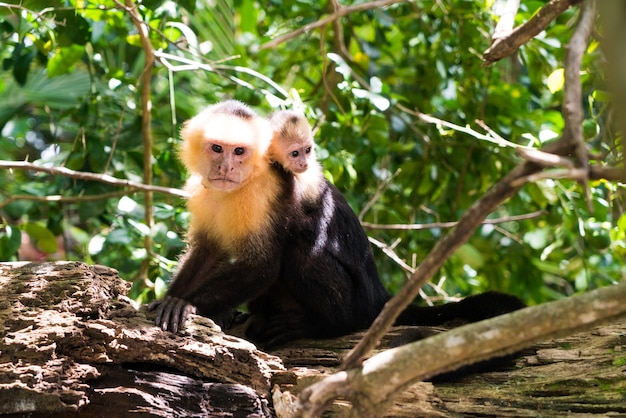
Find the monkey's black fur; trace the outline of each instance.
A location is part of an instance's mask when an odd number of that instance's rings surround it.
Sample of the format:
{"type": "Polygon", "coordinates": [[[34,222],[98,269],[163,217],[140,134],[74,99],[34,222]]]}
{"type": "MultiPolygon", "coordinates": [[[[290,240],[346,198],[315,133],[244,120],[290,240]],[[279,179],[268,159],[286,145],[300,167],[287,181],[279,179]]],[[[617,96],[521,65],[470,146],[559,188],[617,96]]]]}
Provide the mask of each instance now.
{"type": "Polygon", "coordinates": [[[250,313],[260,313],[260,323],[253,322],[247,333],[251,339],[272,344],[302,337],[332,337],[348,333],[355,330],[367,328],[378,314],[389,297],[379,279],[371,248],[368,239],[357,218],[341,193],[326,180],[321,185],[319,199],[309,202],[301,200],[290,218],[278,285],[279,289],[268,293],[250,305],[250,313]],[[293,299],[287,306],[281,301],[288,295],[293,299]]]}
{"type": "MultiPolygon", "coordinates": [[[[283,216],[276,216],[273,232],[267,236],[264,250],[250,248],[247,256],[237,260],[227,259],[215,244],[202,237],[190,237],[190,248],[181,260],[176,277],[158,311],[157,324],[164,328],[176,331],[186,316],[183,310],[191,305],[195,306],[199,314],[211,317],[227,327],[229,315],[239,304],[247,302],[250,314],[247,337],[265,347],[274,346],[294,339],[307,337],[314,338],[334,337],[369,327],[390,297],[380,281],[368,239],[358,219],[341,193],[326,180],[321,183],[319,197],[313,201],[302,201],[297,197],[293,174],[286,172],[276,163],[271,169],[279,171],[284,193],[276,203],[275,212],[283,216]]],[[[432,307],[410,306],[398,319],[397,324],[412,325],[440,325],[453,321],[474,322],[521,308],[525,305],[515,297],[494,292],[489,292],[467,298],[461,302],[432,307]]]]}
{"type": "MultiPolygon", "coordinates": [[[[358,219],[339,190],[325,179],[321,184],[319,198],[313,201],[299,201],[297,197],[292,198],[298,207],[291,214],[279,278],[275,285],[249,305],[252,316],[246,335],[252,340],[265,345],[272,346],[289,340],[306,337],[321,338],[338,336],[369,327],[390,297],[380,281],[369,241],[358,219]]],[[[495,292],[488,292],[467,298],[460,302],[432,307],[409,306],[397,320],[397,325],[439,325],[456,322],[474,322],[522,308],[524,304],[516,297],[495,292]]],[[[291,178],[291,173],[285,173],[287,178],[291,178]]]]}

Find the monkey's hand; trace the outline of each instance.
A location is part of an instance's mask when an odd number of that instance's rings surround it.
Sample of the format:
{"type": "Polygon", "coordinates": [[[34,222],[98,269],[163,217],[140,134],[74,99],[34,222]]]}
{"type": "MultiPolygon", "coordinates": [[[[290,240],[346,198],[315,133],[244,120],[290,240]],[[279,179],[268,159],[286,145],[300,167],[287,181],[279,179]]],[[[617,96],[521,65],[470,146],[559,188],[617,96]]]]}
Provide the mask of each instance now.
{"type": "Polygon", "coordinates": [[[196,307],[184,300],[176,297],[167,296],[162,300],[153,302],[148,306],[149,310],[156,310],[156,325],[165,331],[169,330],[176,333],[180,330],[184,329],[184,325],[190,314],[196,314],[196,307]]]}

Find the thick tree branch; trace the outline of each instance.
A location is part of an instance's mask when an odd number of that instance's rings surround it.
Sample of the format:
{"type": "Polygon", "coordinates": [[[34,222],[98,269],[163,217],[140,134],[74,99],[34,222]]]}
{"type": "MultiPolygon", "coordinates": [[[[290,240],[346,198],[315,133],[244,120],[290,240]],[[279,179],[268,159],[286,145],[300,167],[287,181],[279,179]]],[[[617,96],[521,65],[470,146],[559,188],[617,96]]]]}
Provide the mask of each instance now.
{"type": "MultiPolygon", "coordinates": [[[[515,194],[519,189],[531,176],[541,171],[541,167],[536,164],[526,162],[519,165],[493,187],[478,201],[468,209],[454,229],[440,240],[422,262],[405,286],[398,294],[387,303],[364,337],[347,356],[342,367],[346,370],[357,366],[368,353],[377,345],[384,334],[392,325],[397,317],[413,300],[418,294],[420,289],[436,272],[443,264],[462,244],[466,242],[475,230],[493,210],[503,202],[515,194]]],[[[556,154],[571,153],[576,142],[572,141],[573,129],[565,129],[562,136],[556,141],[550,145],[550,151],[556,154]]],[[[587,25],[586,11],[582,14],[579,27],[587,25]]],[[[575,48],[579,48],[578,43],[578,36],[573,35],[575,48]]],[[[578,62],[577,72],[580,68],[580,60],[578,62]]],[[[576,62],[567,62],[571,66],[576,62]]],[[[422,120],[431,121],[420,116],[422,120]]]]}
{"type": "Polygon", "coordinates": [[[436,272],[442,265],[462,244],[466,242],[477,227],[484,221],[485,217],[507,199],[515,194],[519,188],[511,185],[514,181],[539,171],[539,167],[529,163],[522,163],[489,190],[482,198],[469,208],[459,221],[456,227],[439,241],[422,262],[401,291],[397,294],[387,303],[362,340],[348,354],[342,367],[345,370],[356,367],[379,342],[384,334],[394,322],[397,317],[413,300],[417,295],[420,289],[436,272]]]}
{"type": "Polygon", "coordinates": [[[363,366],[334,374],[304,390],[299,397],[299,410],[304,418],[319,416],[333,400],[341,397],[353,401],[353,410],[360,416],[374,416],[385,411],[379,405],[385,406],[410,383],[444,373],[478,361],[514,353],[537,342],[567,335],[590,328],[610,319],[626,314],[626,280],[617,285],[606,287],[558,301],[524,309],[505,315],[457,328],[419,341],[382,352],[363,362],[363,366]]]}
{"type": "Polygon", "coordinates": [[[571,6],[579,3],[583,0],[552,0],[542,8],[527,22],[514,29],[505,37],[502,33],[504,29],[498,26],[499,30],[497,38],[495,32],[492,45],[482,54],[486,65],[491,64],[503,58],[512,54],[522,45],[526,43],[543,30],[557,17],[571,6]]]}
{"type": "MultiPolygon", "coordinates": [[[[626,2],[604,1],[600,1],[597,5],[600,12],[603,30],[602,46],[606,57],[606,64],[607,78],[610,84],[614,97],[615,114],[617,115],[626,113],[626,54],[624,54],[623,41],[626,37],[626,25],[624,24],[626,15],[626,2]]],[[[626,132],[626,118],[622,117],[616,117],[617,124],[622,133],[620,142],[622,150],[626,148],[626,141],[624,133],[626,132]]],[[[622,178],[626,177],[626,166],[622,168],[622,178]]]]}
{"type": "Polygon", "coordinates": [[[62,167],[48,167],[36,165],[28,162],[14,161],[4,161],[0,160],[0,168],[27,170],[47,173],[53,175],[59,175],[74,179],[90,181],[95,181],[121,187],[127,187],[135,190],[157,192],[184,198],[188,197],[187,193],[180,189],[151,185],[116,178],[109,175],[76,171],[62,167]]]}
{"type": "Polygon", "coordinates": [[[332,14],[315,22],[305,25],[294,31],[281,35],[266,43],[260,46],[260,50],[276,48],[279,45],[289,40],[315,29],[326,25],[349,14],[377,8],[379,8],[406,1],[407,0],[377,0],[365,3],[356,4],[349,6],[341,6],[332,14]]]}
{"type": "MultiPolygon", "coordinates": [[[[586,171],[589,165],[587,148],[584,139],[583,129],[582,88],[580,77],[580,72],[582,61],[595,21],[595,0],[588,0],[582,5],[580,20],[567,46],[564,67],[564,94],[562,110],[565,124],[564,129],[575,144],[575,154],[578,160],[577,166],[586,171]]],[[[591,193],[588,186],[588,179],[584,177],[581,181],[583,186],[588,209],[592,211],[591,193]]]]}

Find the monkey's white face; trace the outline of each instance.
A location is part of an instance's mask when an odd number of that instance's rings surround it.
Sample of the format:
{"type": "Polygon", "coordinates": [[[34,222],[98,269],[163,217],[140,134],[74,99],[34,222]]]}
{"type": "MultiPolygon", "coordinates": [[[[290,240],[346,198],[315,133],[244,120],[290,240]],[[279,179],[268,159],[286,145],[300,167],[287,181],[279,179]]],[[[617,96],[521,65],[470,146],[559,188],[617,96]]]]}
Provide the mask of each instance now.
{"type": "Polygon", "coordinates": [[[206,143],[204,151],[206,156],[203,160],[206,162],[202,168],[204,175],[204,181],[208,182],[214,188],[225,191],[231,191],[240,187],[250,176],[254,170],[254,165],[252,160],[253,152],[249,145],[245,145],[229,144],[218,141],[210,141],[206,143]]]}
{"type": "Polygon", "coordinates": [[[308,169],[308,165],[311,158],[315,158],[313,144],[309,143],[302,144],[301,142],[287,147],[285,154],[285,160],[282,164],[285,169],[294,173],[299,174],[304,172],[308,169]]]}

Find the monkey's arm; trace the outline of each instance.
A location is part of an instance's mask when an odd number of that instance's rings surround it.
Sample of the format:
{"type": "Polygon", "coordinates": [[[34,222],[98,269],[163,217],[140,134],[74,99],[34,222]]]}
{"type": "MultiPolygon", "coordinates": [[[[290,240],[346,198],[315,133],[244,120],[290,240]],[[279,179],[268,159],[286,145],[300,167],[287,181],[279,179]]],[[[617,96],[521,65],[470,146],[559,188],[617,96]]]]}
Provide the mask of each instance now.
{"type": "Polygon", "coordinates": [[[150,310],[156,310],[156,325],[165,330],[169,330],[175,333],[182,329],[189,315],[196,312],[196,307],[188,302],[188,296],[201,286],[205,274],[209,274],[215,265],[218,257],[218,248],[207,240],[203,240],[191,237],[191,244],[179,261],[179,266],[165,297],[148,305],[150,310]]]}
{"type": "Polygon", "coordinates": [[[248,257],[244,256],[238,259],[232,259],[205,241],[197,240],[183,257],[178,271],[166,297],[152,309],[157,309],[156,324],[165,330],[176,332],[184,328],[184,324],[190,314],[195,313],[212,318],[222,326],[228,325],[233,310],[241,304],[248,301],[266,289],[278,278],[282,248],[277,242],[267,242],[268,251],[262,255],[258,253],[248,257]]]}

